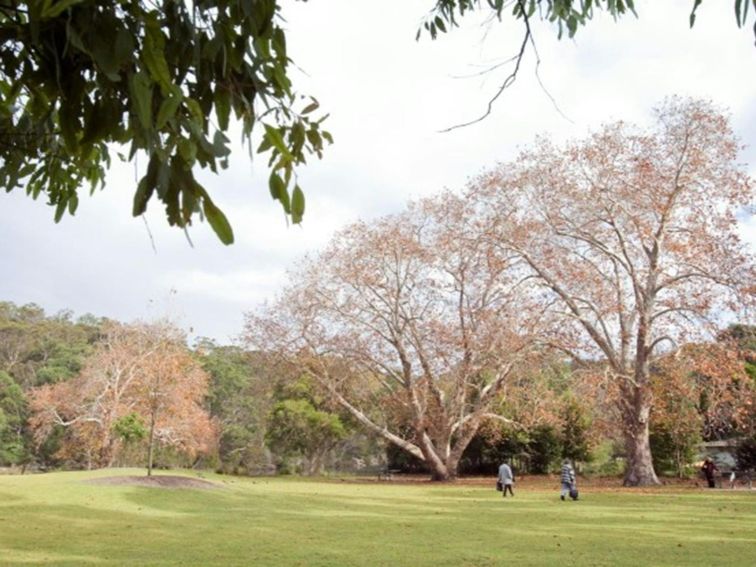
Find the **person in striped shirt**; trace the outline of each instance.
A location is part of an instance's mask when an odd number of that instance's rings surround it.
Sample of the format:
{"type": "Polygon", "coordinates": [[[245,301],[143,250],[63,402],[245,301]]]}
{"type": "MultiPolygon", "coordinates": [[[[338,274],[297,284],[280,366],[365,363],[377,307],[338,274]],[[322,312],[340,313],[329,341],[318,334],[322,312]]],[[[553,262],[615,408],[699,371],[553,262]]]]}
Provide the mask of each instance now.
{"type": "Polygon", "coordinates": [[[569,459],[564,459],[561,470],[561,490],[560,497],[564,502],[566,496],[570,494],[571,490],[575,488],[575,473],[569,459]]]}

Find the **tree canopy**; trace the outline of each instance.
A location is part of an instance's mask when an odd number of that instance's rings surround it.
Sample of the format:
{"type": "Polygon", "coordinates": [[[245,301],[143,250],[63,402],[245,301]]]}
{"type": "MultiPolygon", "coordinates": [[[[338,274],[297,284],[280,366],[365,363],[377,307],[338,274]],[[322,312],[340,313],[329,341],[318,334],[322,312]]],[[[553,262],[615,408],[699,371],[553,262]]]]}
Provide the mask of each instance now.
{"type": "MultiPolygon", "coordinates": [[[[252,154],[253,133],[261,139],[256,151],[268,157],[270,192],[295,224],[302,220],[306,202],[294,171],[311,155],[320,156],[332,136],[322,129],[323,116],[315,117],[318,101],[295,93],[279,0],[201,0],[194,2],[123,0],[9,0],[0,7],[0,185],[9,191],[20,188],[35,199],[42,195],[55,210],[55,220],[76,212],[82,187],[103,187],[113,153],[125,161],[139,160],[141,175],[133,198],[133,215],[141,215],[154,197],[164,205],[168,224],[186,229],[196,217],[205,218],[223,243],[233,243],[232,227],[207,190],[194,176],[197,169],[217,172],[228,166],[232,117],[240,122],[242,135],[252,154]]],[[[635,12],[635,0],[437,0],[417,35],[427,34],[433,39],[455,27],[471,11],[490,11],[500,20],[509,16],[523,23],[522,42],[512,71],[501,83],[488,108],[515,78],[527,46],[535,47],[530,24],[535,18],[554,24],[557,34],[572,36],[600,10],[618,18],[635,12]]],[[[734,0],[737,25],[746,25],[752,0],[734,0]]],[[[690,25],[702,0],[691,0],[690,25]]]]}
{"type": "MultiPolygon", "coordinates": [[[[275,353],[322,385],[362,425],[427,464],[437,479],[455,476],[461,456],[486,419],[510,419],[518,412],[494,411],[500,393],[509,404],[518,392],[529,392],[544,402],[530,367],[543,368],[542,355],[554,350],[595,378],[590,396],[599,393],[614,401],[628,465],[625,480],[628,485],[658,484],[648,439],[655,393],[653,375],[660,375],[662,358],[675,351],[674,367],[661,390],[670,398],[669,410],[655,406],[671,416],[676,397],[686,401],[702,389],[689,377],[695,366],[702,369],[712,404],[705,423],[732,421],[739,409],[733,401],[750,395],[739,353],[685,357],[681,346],[697,337],[714,336],[727,313],[747,313],[754,303],[755,258],[737,234],[737,214],[753,202],[754,183],[737,159],[739,144],[724,113],[706,100],[669,98],[655,110],[655,125],[645,129],[623,122],[609,124],[584,139],[558,145],[543,137],[516,158],[475,178],[464,195],[444,194],[413,204],[406,212],[343,229],[320,255],[301,263],[277,302],[248,317],[248,338],[253,348],[275,353]],[[672,382],[682,393],[678,396],[668,388],[672,382]],[[377,392],[385,392],[381,403],[376,403],[377,392]],[[744,387],[733,387],[737,375],[744,387]]],[[[564,415],[562,422],[571,422],[565,436],[579,442],[579,415],[564,415]]]]}
{"type": "Polygon", "coordinates": [[[259,131],[262,140],[256,152],[269,155],[270,189],[295,224],[301,221],[304,210],[304,196],[295,179],[295,167],[305,162],[307,154],[321,154],[325,142],[332,138],[310,114],[318,108],[317,101],[298,96],[292,88],[285,36],[276,0],[245,1],[201,0],[196,2],[144,1],[43,0],[26,2],[6,1],[0,9],[0,98],[0,184],[8,191],[22,186],[34,199],[43,194],[55,209],[55,219],[76,211],[81,187],[103,185],[114,149],[122,159],[132,161],[141,153],[146,159],[133,201],[133,215],[142,215],[153,196],[164,204],[168,223],[185,229],[197,215],[205,217],[223,243],[233,243],[232,227],[194,174],[195,166],[215,172],[227,166],[230,152],[228,135],[232,116],[240,121],[243,140],[252,145],[252,133],[259,131]]]}

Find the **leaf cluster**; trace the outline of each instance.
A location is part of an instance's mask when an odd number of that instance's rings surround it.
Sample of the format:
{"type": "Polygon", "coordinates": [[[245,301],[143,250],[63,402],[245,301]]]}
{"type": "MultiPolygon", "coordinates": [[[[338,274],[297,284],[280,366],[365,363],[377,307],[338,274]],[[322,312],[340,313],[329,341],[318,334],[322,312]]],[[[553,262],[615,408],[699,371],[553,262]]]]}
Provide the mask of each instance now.
{"type": "Polygon", "coordinates": [[[277,0],[200,0],[196,2],[120,0],[38,0],[23,2],[12,0],[0,6],[0,184],[9,191],[22,186],[34,199],[43,194],[55,209],[55,222],[78,208],[80,187],[103,187],[113,148],[128,148],[121,159],[132,162],[141,153],[146,155],[146,166],[134,194],[133,215],[143,214],[153,196],[164,204],[168,223],[185,229],[197,215],[207,220],[222,242],[229,245],[234,239],[230,223],[194,174],[195,168],[216,172],[228,166],[230,118],[240,121],[243,140],[251,146],[253,132],[262,132],[262,141],[256,152],[268,154],[271,171],[271,192],[296,224],[304,213],[304,196],[295,179],[295,166],[305,163],[307,154],[321,155],[325,142],[332,139],[310,115],[319,107],[316,100],[305,101],[293,91],[288,72],[290,63],[277,0]]]}
{"type": "Polygon", "coordinates": [[[483,9],[489,9],[497,19],[501,20],[506,11],[511,10],[511,14],[514,19],[523,20],[527,23],[531,17],[536,16],[555,25],[560,39],[566,29],[569,37],[572,38],[580,27],[585,25],[593,16],[595,10],[605,11],[616,19],[629,13],[636,14],[633,0],[460,0],[437,0],[436,5],[418,33],[417,38],[421,36],[424,30],[435,40],[439,32],[444,33],[459,25],[459,19],[470,12],[483,9]]]}

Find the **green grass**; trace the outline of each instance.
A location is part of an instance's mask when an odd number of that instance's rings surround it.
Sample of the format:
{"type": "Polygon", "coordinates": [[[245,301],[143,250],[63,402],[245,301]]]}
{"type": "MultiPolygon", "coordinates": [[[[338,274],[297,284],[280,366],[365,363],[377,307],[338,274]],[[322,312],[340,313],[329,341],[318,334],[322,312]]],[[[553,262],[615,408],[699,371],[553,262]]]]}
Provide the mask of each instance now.
{"type": "Polygon", "coordinates": [[[95,565],[414,566],[575,565],[630,566],[649,565],[756,566],[756,491],[596,492],[584,487],[581,502],[560,502],[555,491],[519,489],[515,498],[504,500],[492,489],[461,485],[323,482],[294,479],[250,479],[205,475],[225,488],[218,490],[194,490],[92,485],[81,482],[87,478],[140,473],[132,470],[107,471],[0,477],[0,565],[95,565]]]}

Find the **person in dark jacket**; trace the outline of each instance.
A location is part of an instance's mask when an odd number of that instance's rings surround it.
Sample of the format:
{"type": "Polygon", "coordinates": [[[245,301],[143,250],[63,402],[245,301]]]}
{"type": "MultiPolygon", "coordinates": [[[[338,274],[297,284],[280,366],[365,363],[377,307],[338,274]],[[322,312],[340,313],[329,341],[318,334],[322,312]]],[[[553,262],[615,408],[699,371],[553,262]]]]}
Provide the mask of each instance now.
{"type": "Polygon", "coordinates": [[[701,469],[704,474],[708,484],[708,488],[716,488],[715,477],[715,473],[719,471],[716,465],[710,458],[706,458],[701,469]]]}
{"type": "MultiPolygon", "coordinates": [[[[561,470],[561,489],[560,498],[564,501],[567,495],[571,495],[576,488],[575,473],[569,459],[564,459],[561,470]]],[[[576,497],[572,499],[577,499],[576,497]]]]}

